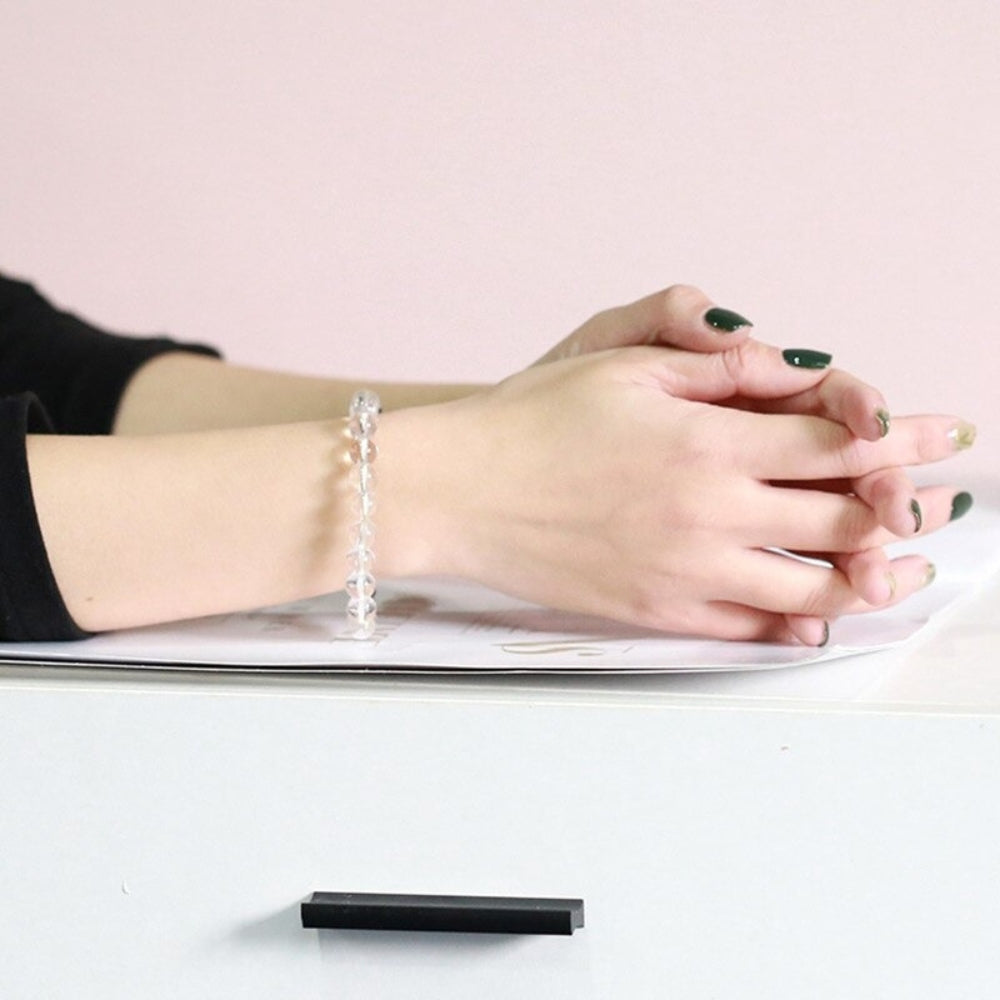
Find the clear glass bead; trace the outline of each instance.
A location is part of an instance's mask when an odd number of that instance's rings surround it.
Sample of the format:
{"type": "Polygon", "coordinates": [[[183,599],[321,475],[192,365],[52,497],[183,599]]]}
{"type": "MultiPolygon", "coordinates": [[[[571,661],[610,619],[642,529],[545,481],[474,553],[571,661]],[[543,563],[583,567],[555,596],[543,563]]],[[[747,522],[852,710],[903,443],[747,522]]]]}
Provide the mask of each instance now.
{"type": "Polygon", "coordinates": [[[357,546],[348,553],[348,563],[349,567],[352,572],[366,572],[370,571],[375,561],[375,552],[371,547],[357,546]]]}
{"type": "Polygon", "coordinates": [[[375,591],[376,581],[372,574],[360,569],[350,574],[346,581],[345,587],[350,598],[355,599],[365,597],[372,597],[375,591]]]}
{"type": "Polygon", "coordinates": [[[363,389],[356,392],[351,401],[349,411],[351,415],[360,414],[367,414],[376,415],[381,412],[381,404],[379,396],[373,391],[369,389],[363,389]]]}
{"type": "Polygon", "coordinates": [[[345,635],[356,640],[366,640],[371,638],[375,631],[377,619],[374,614],[363,620],[354,620],[348,616],[348,627],[345,635]]]}
{"type": "Polygon", "coordinates": [[[376,601],[370,596],[352,598],[348,601],[347,612],[350,617],[359,621],[370,617],[374,615],[376,611],[376,601]]]}
{"type": "Polygon", "coordinates": [[[351,437],[357,440],[369,438],[373,436],[377,428],[377,419],[375,415],[366,413],[360,413],[350,417],[348,424],[348,429],[351,437]]]}
{"type": "Polygon", "coordinates": [[[361,520],[370,518],[374,511],[375,507],[375,498],[373,494],[369,493],[359,493],[353,497],[351,504],[351,508],[354,514],[361,520]]]}
{"type": "Polygon", "coordinates": [[[369,463],[374,462],[377,457],[377,448],[374,442],[366,437],[352,441],[350,446],[349,453],[352,463],[359,466],[362,462],[369,463]]]}
{"type": "MultiPolygon", "coordinates": [[[[370,519],[357,517],[349,530],[349,538],[353,547],[362,547],[368,544],[369,541],[374,538],[376,533],[374,524],[370,519]]],[[[360,498],[355,498],[354,503],[360,506],[360,498]]]]}
{"type": "Polygon", "coordinates": [[[359,490],[369,493],[373,493],[376,485],[376,476],[373,468],[369,465],[365,465],[358,468],[357,486],[359,490]]]}
{"type": "MultiPolygon", "coordinates": [[[[375,493],[356,493],[347,499],[347,512],[352,515],[358,526],[369,519],[375,512],[375,493]]],[[[374,533],[375,528],[369,525],[369,529],[374,533]]]]}

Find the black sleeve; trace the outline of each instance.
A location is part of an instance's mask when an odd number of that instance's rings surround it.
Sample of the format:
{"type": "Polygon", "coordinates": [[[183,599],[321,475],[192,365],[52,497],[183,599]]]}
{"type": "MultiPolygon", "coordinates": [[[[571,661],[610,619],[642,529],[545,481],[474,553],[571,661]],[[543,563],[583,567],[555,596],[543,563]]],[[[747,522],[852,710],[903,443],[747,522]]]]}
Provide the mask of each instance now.
{"type": "Polygon", "coordinates": [[[46,552],[33,500],[26,456],[26,433],[47,433],[52,427],[36,397],[27,392],[19,396],[0,399],[0,640],[11,641],[80,639],[88,636],[70,617],[56,584],[46,552]]]}
{"type": "Polygon", "coordinates": [[[180,343],[165,337],[131,337],[105,332],[73,314],[56,309],[30,285],[0,275],[0,397],[30,392],[37,396],[59,434],[103,434],[111,432],[119,402],[128,380],[143,363],[162,353],[181,350],[219,357],[218,352],[206,345],[180,343]]]}
{"type": "Polygon", "coordinates": [[[120,397],[131,377],[142,364],[160,354],[180,350],[219,356],[211,347],[178,343],[165,337],[137,338],[108,333],[50,305],[31,285],[0,276],[0,641],[65,640],[85,638],[88,634],[74,623],[60,594],[46,552],[33,499],[26,454],[27,433],[98,434],[111,432],[120,397]]]}

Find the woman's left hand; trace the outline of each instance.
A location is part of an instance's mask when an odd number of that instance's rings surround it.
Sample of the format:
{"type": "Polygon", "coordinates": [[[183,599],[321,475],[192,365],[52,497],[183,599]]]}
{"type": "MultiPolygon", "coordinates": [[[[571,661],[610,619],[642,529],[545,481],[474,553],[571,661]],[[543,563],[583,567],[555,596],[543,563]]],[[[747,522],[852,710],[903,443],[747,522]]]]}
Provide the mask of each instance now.
{"type": "Polygon", "coordinates": [[[713,401],[763,412],[782,412],[823,417],[843,424],[861,439],[876,440],[887,435],[891,418],[883,394],[849,373],[830,368],[831,356],[821,351],[793,348],[781,352],[752,338],[752,323],[733,311],[716,306],[706,294],[693,286],[675,285],[629,304],[602,311],[589,319],[539,359],[538,364],[621,347],[657,344],[701,354],[715,354],[722,369],[735,365],[733,395],[713,401]],[[753,377],[752,362],[762,357],[758,352],[762,347],[770,356],[780,353],[789,370],[767,363],[753,377]],[[738,348],[744,353],[732,354],[738,348]]]}

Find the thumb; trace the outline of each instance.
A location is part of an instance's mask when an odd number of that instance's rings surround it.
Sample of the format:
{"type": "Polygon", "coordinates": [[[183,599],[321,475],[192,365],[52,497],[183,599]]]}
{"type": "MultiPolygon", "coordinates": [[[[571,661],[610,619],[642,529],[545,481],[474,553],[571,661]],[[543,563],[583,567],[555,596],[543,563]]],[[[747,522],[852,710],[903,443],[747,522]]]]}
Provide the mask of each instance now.
{"type": "Polygon", "coordinates": [[[736,312],[718,307],[698,288],[685,285],[674,285],[629,304],[599,312],[557,345],[540,360],[546,362],[619,347],[642,345],[664,345],[700,353],[715,353],[735,347],[747,339],[752,323],[736,312]]]}

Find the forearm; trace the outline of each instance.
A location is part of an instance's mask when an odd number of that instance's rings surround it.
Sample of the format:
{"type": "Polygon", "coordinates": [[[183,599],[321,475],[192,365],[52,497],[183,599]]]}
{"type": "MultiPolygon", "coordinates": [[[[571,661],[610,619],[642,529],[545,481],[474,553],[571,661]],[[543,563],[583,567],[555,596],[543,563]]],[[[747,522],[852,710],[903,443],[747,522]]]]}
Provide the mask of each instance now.
{"type": "MultiPolygon", "coordinates": [[[[172,353],[154,359],[139,369],[130,381],[119,405],[114,427],[114,434],[140,435],[268,425],[334,419],[346,413],[351,395],[359,388],[359,382],[307,376],[243,367],[192,354],[172,353]]],[[[385,410],[430,404],[466,396],[480,388],[474,385],[452,384],[382,383],[364,382],[380,394],[385,410]]]]}
{"type": "MultiPolygon", "coordinates": [[[[29,436],[28,455],[33,493],[45,544],[59,589],[72,617],[83,629],[100,631],[257,607],[336,591],[343,586],[353,513],[345,420],[147,437],[83,437],[29,436]]],[[[414,511],[399,512],[408,503],[407,428],[395,429],[393,417],[407,427],[411,421],[401,414],[385,416],[379,431],[395,461],[379,461],[379,478],[387,500],[379,506],[379,572],[400,575],[421,567],[404,528],[414,511]]]]}

